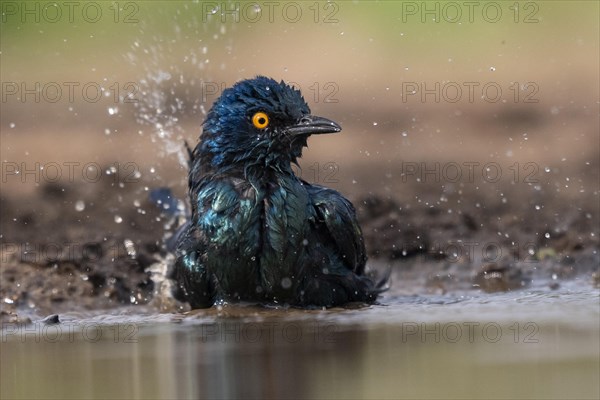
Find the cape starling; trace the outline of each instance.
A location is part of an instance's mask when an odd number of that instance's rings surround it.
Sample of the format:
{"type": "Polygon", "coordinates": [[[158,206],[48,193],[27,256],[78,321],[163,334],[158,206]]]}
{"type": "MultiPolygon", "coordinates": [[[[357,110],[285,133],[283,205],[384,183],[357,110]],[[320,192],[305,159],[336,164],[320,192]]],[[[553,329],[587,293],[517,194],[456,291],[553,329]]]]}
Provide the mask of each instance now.
{"type": "Polygon", "coordinates": [[[180,296],[195,308],[211,307],[216,301],[253,301],[301,306],[336,306],[351,302],[373,303],[382,289],[365,275],[366,254],[362,235],[352,204],[335,190],[308,183],[295,175],[291,166],[301,155],[310,135],[341,132],[341,126],[328,119],[312,115],[299,90],[269,78],[260,76],[254,79],[244,80],[225,90],[208,113],[198,145],[190,153],[189,189],[192,209],[191,220],[187,223],[178,239],[174,275],[180,290],[180,296]]]}

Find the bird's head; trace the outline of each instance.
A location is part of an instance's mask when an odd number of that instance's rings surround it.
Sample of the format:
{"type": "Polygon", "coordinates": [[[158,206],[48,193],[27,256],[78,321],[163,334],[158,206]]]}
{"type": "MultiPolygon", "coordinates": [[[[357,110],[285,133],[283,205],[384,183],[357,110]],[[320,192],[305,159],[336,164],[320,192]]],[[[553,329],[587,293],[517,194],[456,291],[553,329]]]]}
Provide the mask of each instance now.
{"type": "Polygon", "coordinates": [[[203,171],[237,168],[245,170],[248,166],[267,167],[278,169],[289,167],[300,156],[309,136],[313,134],[332,133],[341,131],[341,127],[336,123],[328,119],[311,115],[310,109],[299,91],[283,82],[279,82],[266,77],[260,76],[254,79],[244,80],[225,90],[210,110],[204,123],[200,142],[195,155],[200,159],[203,171]]]}

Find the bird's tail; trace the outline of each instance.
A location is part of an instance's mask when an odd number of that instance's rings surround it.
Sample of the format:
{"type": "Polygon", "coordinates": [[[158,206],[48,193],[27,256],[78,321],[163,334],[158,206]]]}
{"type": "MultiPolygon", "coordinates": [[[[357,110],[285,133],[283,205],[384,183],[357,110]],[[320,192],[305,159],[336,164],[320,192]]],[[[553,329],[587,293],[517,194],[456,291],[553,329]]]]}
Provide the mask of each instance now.
{"type": "Polygon", "coordinates": [[[366,272],[366,276],[371,283],[372,287],[371,286],[370,292],[375,295],[378,295],[390,289],[391,285],[391,273],[392,271],[391,266],[388,265],[384,271],[378,270],[371,268],[366,272]]]}
{"type": "Polygon", "coordinates": [[[384,292],[390,289],[391,285],[391,273],[392,271],[391,266],[388,266],[384,272],[382,276],[378,277],[379,279],[375,285],[374,290],[379,294],[384,292]]]}

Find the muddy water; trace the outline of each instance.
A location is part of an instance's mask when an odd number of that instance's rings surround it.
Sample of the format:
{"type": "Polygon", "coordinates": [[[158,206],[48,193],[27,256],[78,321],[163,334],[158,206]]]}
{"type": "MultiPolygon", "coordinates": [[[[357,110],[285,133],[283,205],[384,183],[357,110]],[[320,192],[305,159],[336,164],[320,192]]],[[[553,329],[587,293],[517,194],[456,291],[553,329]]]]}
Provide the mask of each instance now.
{"type": "Polygon", "coordinates": [[[544,289],[497,294],[414,296],[386,295],[382,305],[356,309],[304,310],[227,305],[186,314],[158,314],[130,308],[106,314],[63,313],[60,325],[35,324],[25,327],[5,325],[2,335],[1,398],[339,398],[598,398],[600,369],[600,299],[598,290],[576,281],[556,290],[544,289]]]}

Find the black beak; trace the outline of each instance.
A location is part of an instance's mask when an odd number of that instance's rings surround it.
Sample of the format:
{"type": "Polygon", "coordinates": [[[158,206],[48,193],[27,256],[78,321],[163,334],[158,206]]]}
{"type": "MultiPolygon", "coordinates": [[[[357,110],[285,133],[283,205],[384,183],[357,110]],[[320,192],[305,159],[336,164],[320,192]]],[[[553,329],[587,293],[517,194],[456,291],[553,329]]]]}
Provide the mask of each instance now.
{"type": "Polygon", "coordinates": [[[341,126],[335,122],[326,118],[310,115],[304,115],[296,125],[291,126],[286,129],[286,132],[294,136],[299,135],[323,134],[332,133],[336,133],[342,130],[341,126]]]}

